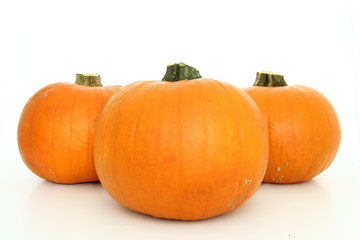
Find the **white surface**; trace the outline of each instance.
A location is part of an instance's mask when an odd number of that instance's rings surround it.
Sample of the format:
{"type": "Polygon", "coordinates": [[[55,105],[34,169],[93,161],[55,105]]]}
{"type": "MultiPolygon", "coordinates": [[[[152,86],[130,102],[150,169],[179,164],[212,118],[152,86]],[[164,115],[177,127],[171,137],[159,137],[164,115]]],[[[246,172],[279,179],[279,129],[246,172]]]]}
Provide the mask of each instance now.
{"type": "Polygon", "coordinates": [[[198,0],[167,1],[163,0],[103,1],[76,1],[14,0],[0,2],[0,53],[1,83],[0,106],[1,112],[0,137],[0,186],[3,193],[0,199],[0,239],[149,239],[360,239],[360,206],[360,153],[359,148],[360,94],[360,9],[357,0],[307,0],[299,1],[277,0],[270,1],[198,0]],[[106,194],[99,184],[59,185],[44,182],[31,173],[22,162],[18,152],[16,138],[17,124],[23,107],[32,94],[47,84],[62,81],[74,82],[75,73],[99,72],[105,85],[125,85],[134,81],[160,79],[164,74],[167,63],[183,61],[198,68],[203,76],[229,82],[239,87],[246,87],[253,84],[256,71],[271,70],[283,74],[289,85],[306,85],[316,88],[326,95],[333,104],[340,119],[342,131],[342,142],[334,164],[321,175],[307,183],[283,186],[266,184],[243,206],[230,214],[199,222],[185,222],[161,220],[134,213],[121,207],[106,194]]]}
{"type": "Polygon", "coordinates": [[[329,170],[314,179],[304,183],[284,185],[270,184],[263,184],[254,196],[241,207],[230,213],[203,221],[189,222],[159,219],[133,212],[124,208],[108,196],[100,184],[92,183],[72,185],[63,185],[46,182],[29,173],[25,168],[21,167],[2,176],[8,180],[0,184],[1,189],[5,189],[6,195],[2,196],[1,213],[2,217],[0,239],[90,239],[215,239],[275,239],[279,240],[302,239],[312,240],[327,239],[344,239],[351,240],[360,239],[359,223],[360,219],[360,165],[350,164],[341,166],[335,163],[329,170]]]}

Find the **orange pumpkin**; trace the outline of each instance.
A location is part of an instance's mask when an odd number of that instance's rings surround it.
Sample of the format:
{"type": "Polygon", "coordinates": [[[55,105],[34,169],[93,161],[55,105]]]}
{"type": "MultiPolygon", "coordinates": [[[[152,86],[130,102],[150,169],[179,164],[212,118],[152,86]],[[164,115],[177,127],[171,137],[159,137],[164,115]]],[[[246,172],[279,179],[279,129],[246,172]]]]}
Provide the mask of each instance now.
{"type": "Polygon", "coordinates": [[[100,76],[96,74],[77,74],[76,84],[68,83],[64,82],[51,84],[38,91],[26,104],[21,115],[18,127],[18,143],[20,152],[23,160],[30,170],[40,177],[49,181],[59,183],[74,183],[98,181],[93,161],[93,136],[97,119],[105,104],[108,100],[119,88],[120,86],[102,87],[100,80],[100,76]]]}
{"type": "Polygon", "coordinates": [[[161,218],[185,220],[199,220],[226,213],[238,207],[253,195],[261,183],[265,172],[268,154],[267,134],[265,130],[261,115],[256,105],[245,92],[227,83],[201,77],[197,70],[180,62],[169,66],[163,81],[142,81],[125,86],[109,100],[100,117],[95,136],[94,151],[95,166],[102,184],[112,197],[124,206],[135,211],[161,218]]]}
{"type": "Polygon", "coordinates": [[[312,88],[304,86],[287,86],[283,76],[272,72],[258,72],[256,81],[254,86],[244,89],[253,99],[257,104],[261,111],[265,120],[268,124],[269,140],[270,147],[269,156],[269,164],[264,178],[264,182],[280,183],[292,183],[305,181],[314,177],[326,169],[334,159],[338,149],[340,141],[340,124],[336,113],[328,99],[318,91],[312,88]]]}

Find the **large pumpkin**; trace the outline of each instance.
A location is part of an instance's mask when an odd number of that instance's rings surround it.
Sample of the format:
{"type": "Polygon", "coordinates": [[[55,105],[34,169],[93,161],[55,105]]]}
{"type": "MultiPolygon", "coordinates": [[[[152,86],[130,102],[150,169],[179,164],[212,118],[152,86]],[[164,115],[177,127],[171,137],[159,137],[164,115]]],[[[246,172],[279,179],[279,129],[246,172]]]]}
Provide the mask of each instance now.
{"type": "Polygon", "coordinates": [[[101,114],[95,136],[94,151],[95,164],[101,183],[113,198],[124,206],[135,211],[161,218],[188,220],[204,219],[228,212],[238,207],[254,194],[262,181],[268,157],[268,147],[267,136],[260,113],[256,105],[245,92],[224,82],[201,78],[197,70],[181,63],[169,65],[163,81],[143,81],[134,83],[124,87],[110,99],[101,114]]]}
{"type": "Polygon", "coordinates": [[[264,182],[281,183],[292,183],[305,181],[314,177],[326,169],[334,159],[338,149],[340,141],[340,127],[338,118],[334,109],[328,99],[318,91],[312,88],[304,86],[287,86],[283,76],[272,72],[258,72],[256,81],[254,86],[244,89],[253,99],[257,104],[261,111],[265,120],[268,124],[270,150],[269,153],[269,164],[265,175],[264,182]]]}
{"type": "Polygon", "coordinates": [[[93,136],[97,119],[105,104],[108,100],[119,88],[119,86],[102,87],[100,80],[100,76],[96,74],[77,74],[76,84],[68,83],[64,82],[51,84],[38,91],[26,104],[21,115],[18,127],[18,143],[20,152],[23,160],[30,170],[40,177],[49,181],[60,183],[74,183],[98,181],[93,161],[93,136]]]}

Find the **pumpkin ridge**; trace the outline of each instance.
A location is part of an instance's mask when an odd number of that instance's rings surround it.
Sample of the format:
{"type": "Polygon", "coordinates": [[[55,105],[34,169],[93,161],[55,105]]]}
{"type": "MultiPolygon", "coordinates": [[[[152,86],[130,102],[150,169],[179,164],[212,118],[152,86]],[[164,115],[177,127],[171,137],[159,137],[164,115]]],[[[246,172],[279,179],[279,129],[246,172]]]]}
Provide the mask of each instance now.
{"type": "MultiPolygon", "coordinates": [[[[135,176],[134,164],[132,164],[134,161],[134,153],[136,150],[136,141],[138,132],[139,125],[139,121],[143,112],[143,110],[145,102],[142,100],[139,105],[141,106],[137,107],[140,109],[136,115],[136,117],[134,120],[134,127],[131,134],[132,138],[128,140],[133,144],[129,144],[132,148],[130,156],[128,160],[129,162],[128,166],[131,166],[129,170],[134,180],[134,185],[139,185],[137,179],[135,176]]],[[[141,201],[136,201],[136,205],[133,205],[138,209],[140,209],[140,211],[144,211],[144,207],[141,203],[141,201]]],[[[139,199],[139,190],[133,192],[137,194],[135,198],[139,199]]],[[[139,91],[133,94],[135,99],[139,94],[139,91]]],[[[149,95],[148,91],[145,96],[149,95]]]]}
{"type": "MultiPolygon", "coordinates": [[[[317,106],[322,107],[320,108],[324,110],[319,112],[318,110],[318,114],[321,112],[322,116],[323,115],[325,114],[323,113],[326,109],[326,112],[328,112],[328,107],[324,105],[323,101],[320,101],[319,96],[315,95],[311,88],[306,88],[307,92],[306,93],[312,96],[313,99],[316,103],[317,101],[317,106]]],[[[317,174],[319,174],[323,171],[330,165],[332,161],[331,162],[325,161],[324,160],[320,166],[319,164],[319,169],[317,174]]],[[[325,159],[331,159],[331,152],[327,151],[326,157],[323,158],[325,159]]],[[[331,126],[334,125],[329,121],[328,117],[324,117],[325,121],[331,126]]],[[[312,168],[310,167],[309,166],[307,173],[306,171],[306,176],[308,176],[312,168]]],[[[330,140],[330,145],[332,145],[332,143],[330,140]]],[[[316,129],[315,127],[314,130],[316,129]]]]}
{"type": "MultiPolygon", "coordinates": [[[[269,144],[276,142],[277,145],[280,145],[276,136],[277,135],[276,133],[272,134],[272,132],[276,131],[272,123],[277,121],[273,118],[277,116],[277,114],[274,114],[278,108],[278,106],[281,106],[281,100],[279,96],[282,95],[277,91],[270,91],[270,88],[267,88],[266,90],[268,94],[268,98],[269,98],[267,102],[268,106],[267,111],[268,109],[268,126],[269,144]]],[[[272,171],[273,168],[277,167],[276,165],[274,166],[273,162],[269,159],[269,163],[266,171],[269,171],[268,170],[272,171]]],[[[273,178],[265,181],[268,182],[279,182],[282,180],[278,178],[273,178]]],[[[274,154],[272,148],[270,148],[269,151],[269,156],[270,157],[274,154]]],[[[285,139],[281,139],[281,145],[285,145],[284,140],[285,139]]],[[[284,155],[285,152],[282,150],[280,155],[284,155]]],[[[267,175],[265,172],[265,176],[267,175]]]]}
{"type": "MultiPolygon", "coordinates": [[[[210,117],[208,111],[206,115],[206,120],[204,120],[202,126],[206,125],[204,133],[205,136],[204,137],[206,140],[206,145],[205,143],[206,148],[204,156],[206,156],[206,159],[204,159],[204,162],[209,159],[209,144],[209,127],[208,120],[210,117]]],[[[207,196],[207,201],[206,199],[207,204],[203,204],[203,209],[202,214],[199,215],[201,219],[205,218],[207,212],[209,208],[209,203],[210,201],[213,197],[213,195],[212,195],[207,196]]],[[[193,85],[194,85],[199,89],[201,89],[201,85],[199,81],[192,81],[193,85]]],[[[214,182],[212,174],[208,177],[213,179],[210,180],[210,182],[214,182]]],[[[207,94],[206,96],[209,100],[209,96],[207,94]]]]}
{"type": "MultiPolygon", "coordinates": [[[[292,179],[292,181],[303,181],[309,178],[308,176],[310,175],[311,171],[314,167],[314,162],[316,165],[316,161],[317,159],[312,158],[308,158],[305,160],[309,162],[307,162],[307,170],[306,168],[303,172],[303,175],[295,179],[292,179]],[[310,163],[309,161],[310,159],[311,161],[310,163]]],[[[316,105],[319,106],[318,104],[319,103],[315,96],[314,95],[309,93],[310,92],[304,92],[304,89],[301,88],[291,87],[292,90],[298,93],[297,94],[296,98],[300,100],[295,102],[300,102],[301,98],[305,98],[311,95],[312,101],[316,102],[315,101],[318,103],[316,105]]],[[[310,127],[311,131],[314,136],[318,135],[314,133],[313,133],[317,128],[313,121],[312,121],[308,124],[310,127]]],[[[319,171],[319,167],[318,165],[317,170],[315,175],[317,175],[322,171],[319,171]]]]}
{"type": "MultiPolygon", "coordinates": [[[[96,127],[100,114],[95,118],[91,119],[90,116],[92,116],[91,113],[92,106],[93,102],[89,103],[90,102],[85,102],[86,106],[87,104],[88,133],[90,133],[88,137],[91,140],[86,144],[88,145],[87,149],[88,153],[88,159],[91,159],[91,162],[87,164],[87,171],[86,171],[88,175],[87,178],[90,179],[93,177],[91,173],[96,171],[94,160],[94,153],[93,155],[94,149],[94,136],[96,128],[96,127]],[[95,125],[95,128],[92,133],[92,127],[94,128],[95,125]]],[[[104,92],[97,88],[96,89],[96,99],[101,99],[101,106],[105,106],[106,102],[105,99],[109,99],[113,94],[108,97],[105,97],[104,92]]],[[[94,100],[94,96],[89,95],[90,99],[95,102],[94,100]]],[[[96,180],[99,181],[99,179],[96,180]]]]}
{"type": "MultiPolygon", "coordinates": [[[[281,94],[284,96],[283,99],[286,99],[284,104],[282,104],[288,107],[287,115],[289,119],[295,119],[296,109],[295,111],[293,106],[299,106],[299,104],[303,104],[302,97],[307,94],[303,93],[305,92],[294,90],[299,94],[293,94],[293,90],[295,89],[290,86],[287,91],[283,91],[281,94]]],[[[297,179],[285,177],[285,181],[283,182],[282,181],[280,177],[279,178],[279,183],[287,183],[287,182],[292,181],[297,181],[304,178],[307,174],[311,168],[312,164],[308,164],[308,170],[303,170],[301,169],[304,176],[302,177],[298,177],[297,179]]],[[[286,149],[291,149],[290,151],[288,150],[285,151],[286,153],[291,152],[296,152],[297,146],[293,145],[285,144],[287,145],[284,145],[286,149]]],[[[291,128],[292,129],[302,128],[303,126],[293,120],[290,120],[291,128]]],[[[287,133],[291,138],[292,139],[297,139],[297,136],[295,136],[294,131],[289,132],[291,133],[287,133]]],[[[316,129],[313,120],[310,124],[311,128],[312,129],[316,129]]],[[[300,164],[300,162],[295,162],[295,166],[300,164]]],[[[304,136],[301,137],[304,138],[304,136]]]]}
{"type": "MultiPolygon", "coordinates": [[[[73,133],[74,131],[72,122],[73,124],[74,120],[74,109],[77,102],[77,100],[79,93],[79,88],[74,88],[76,89],[73,95],[73,98],[71,102],[72,102],[70,108],[71,109],[70,114],[70,125],[69,123],[70,130],[69,128],[70,132],[68,143],[68,147],[69,145],[72,152],[72,147],[73,137],[73,133]]],[[[70,165],[68,166],[71,170],[72,169],[74,168],[73,163],[73,161],[72,161],[68,163],[70,165]]],[[[57,168],[57,163],[56,166],[57,168]]]]}
{"type": "MultiPolygon", "coordinates": [[[[105,104],[105,96],[103,92],[103,90],[102,92],[100,88],[96,88],[96,89],[98,93],[98,95],[101,95],[102,104],[106,105],[105,104]]],[[[109,89],[111,88],[105,87],[109,89]]],[[[114,91],[113,93],[115,93],[114,91]]],[[[98,117],[99,119],[99,116],[98,117]]]]}
{"type": "MultiPolygon", "coordinates": [[[[270,136],[270,130],[269,132],[270,126],[270,103],[271,99],[270,94],[271,94],[269,90],[268,92],[268,88],[266,92],[267,96],[266,104],[267,114],[267,123],[266,121],[267,127],[266,129],[268,133],[267,136],[268,134],[268,139],[269,145],[271,141],[270,136]]],[[[269,155],[270,157],[270,152],[271,150],[269,147],[269,155]]]]}
{"type": "MultiPolygon", "coordinates": [[[[140,132],[136,130],[139,128],[141,117],[144,116],[144,112],[143,110],[146,103],[145,99],[149,98],[147,97],[153,95],[154,91],[160,88],[161,90],[161,85],[156,83],[157,84],[151,84],[149,88],[145,90],[147,91],[143,98],[142,103],[141,110],[135,125],[136,126],[135,129],[134,140],[135,140],[137,135],[139,135],[135,133],[139,133],[140,132]]],[[[160,213],[158,206],[158,203],[157,203],[155,205],[154,203],[156,210],[157,208],[159,215],[160,213]]],[[[143,209],[145,209],[144,206],[143,209]]]]}
{"type": "MultiPolygon", "coordinates": [[[[165,216],[165,215],[162,210],[159,206],[160,205],[158,199],[155,204],[156,210],[158,212],[158,216],[165,216]]],[[[154,144],[156,144],[155,147],[155,149],[158,148],[159,144],[158,145],[159,134],[159,130],[157,127],[156,130],[154,134],[155,138],[154,144]]],[[[160,102],[162,102],[163,95],[159,93],[162,92],[166,89],[166,86],[162,86],[159,84],[155,85],[160,87],[157,88],[159,95],[160,97],[161,95],[160,102]]],[[[158,112],[156,113],[160,115],[161,111],[162,113],[163,104],[160,104],[158,108],[157,109],[158,112]]],[[[161,186],[158,185],[160,184],[156,184],[155,187],[155,191],[156,189],[159,193],[160,192],[162,191],[161,186]]]]}
{"type": "MultiPolygon", "coordinates": [[[[139,174],[136,171],[131,163],[135,160],[134,157],[134,152],[136,152],[136,144],[139,132],[138,129],[140,124],[140,120],[144,113],[144,107],[146,103],[147,98],[158,85],[154,85],[150,84],[150,87],[146,86],[151,82],[145,81],[133,87],[127,91],[126,95],[122,95],[123,100],[131,101],[126,98],[139,99],[139,94],[144,94],[143,98],[138,103],[138,108],[140,109],[134,117],[137,117],[134,120],[134,129],[132,129],[132,139],[128,139],[133,143],[128,146],[132,146],[132,150],[127,152],[131,153],[128,166],[130,166],[129,172],[131,173],[133,179],[137,179],[139,174]],[[137,90],[136,86],[139,87],[137,90]]],[[[135,211],[145,212],[143,210],[147,210],[141,202],[142,201],[129,201],[131,204],[133,209],[140,209],[135,211]],[[137,204],[133,203],[137,202],[137,204]]],[[[137,189],[135,198],[140,199],[140,193],[137,189]]],[[[118,147],[118,141],[119,133],[116,140],[116,144],[118,147]]],[[[135,185],[139,183],[134,182],[135,185]]]]}
{"type": "MultiPolygon", "coordinates": [[[[178,137],[177,140],[179,148],[179,149],[176,154],[178,159],[178,169],[179,175],[178,184],[179,196],[182,196],[182,192],[184,192],[184,158],[183,147],[182,126],[182,122],[180,118],[183,116],[181,109],[182,110],[181,105],[182,107],[181,94],[181,88],[177,88],[176,90],[176,94],[177,110],[177,121],[178,129],[177,127],[178,134],[177,132],[178,137]]],[[[178,206],[180,207],[176,210],[178,211],[179,218],[183,218],[183,211],[184,207],[182,201],[178,206]]]]}
{"type": "MultiPolygon", "coordinates": [[[[225,200],[229,203],[228,204],[222,212],[222,214],[228,212],[230,207],[232,211],[232,209],[236,209],[238,207],[245,201],[252,196],[255,192],[254,192],[249,196],[251,190],[249,187],[243,194],[242,192],[242,196],[238,201],[234,201],[236,200],[237,193],[238,194],[241,182],[241,176],[240,172],[237,176],[237,182],[235,187],[234,192],[231,198],[225,200]]],[[[225,95],[227,100],[226,100],[232,107],[232,109],[238,109],[238,108],[230,98],[233,98],[234,93],[239,94],[241,94],[235,91],[239,90],[231,87],[232,93],[221,84],[217,81],[212,79],[213,83],[214,81],[218,87],[221,88],[225,95]]],[[[238,119],[239,123],[242,123],[239,112],[236,113],[236,118],[238,119]]],[[[251,101],[253,101],[249,96],[244,93],[245,97],[251,101]]],[[[239,162],[239,170],[243,164],[242,162],[239,162]]],[[[243,135],[240,139],[240,141],[244,141],[243,135]]],[[[241,154],[241,158],[245,157],[244,156],[242,151],[241,154]]],[[[227,142],[231,142],[229,140],[229,134],[228,137],[227,142]]],[[[227,153],[228,157],[231,154],[227,153]]],[[[263,175],[265,173],[265,169],[264,168],[264,172],[263,175]]],[[[254,183],[257,184],[261,184],[259,183],[254,183]]],[[[255,103],[254,106],[256,106],[255,103]]]]}
{"type": "MultiPolygon", "coordinates": [[[[329,101],[323,94],[319,92],[315,89],[309,87],[305,87],[305,90],[306,88],[308,94],[312,96],[312,97],[318,104],[323,110],[322,112],[325,112],[330,113],[331,111],[330,117],[332,118],[331,122],[329,118],[324,116],[325,121],[327,121],[328,125],[332,127],[331,130],[332,135],[335,135],[333,130],[334,128],[334,124],[331,124],[335,121],[334,120],[338,121],[334,109],[331,104],[324,104],[324,100],[328,103],[330,102],[329,101]]],[[[330,151],[327,151],[326,159],[331,159],[333,160],[329,162],[327,161],[323,161],[323,164],[322,164],[318,174],[322,172],[330,166],[330,165],[333,161],[335,157],[335,155],[333,156],[330,151]]],[[[335,147],[338,149],[340,140],[338,140],[336,145],[336,142],[330,141],[330,146],[327,148],[331,149],[334,149],[335,147]]],[[[339,139],[340,138],[336,135],[337,139],[339,139]]],[[[309,168],[310,172],[311,168],[309,168]]]]}
{"type": "MultiPolygon", "coordinates": [[[[37,113],[40,109],[40,104],[42,100],[43,99],[40,99],[36,98],[35,102],[36,106],[34,112],[31,117],[30,124],[30,126],[34,125],[35,119],[36,115],[37,117],[37,113]]],[[[45,175],[44,174],[44,169],[41,167],[37,161],[36,164],[31,162],[32,161],[27,161],[27,163],[34,167],[37,170],[40,177],[44,178],[47,176],[45,175]]],[[[31,128],[30,132],[29,137],[30,148],[37,149],[38,149],[38,145],[34,147],[35,142],[33,138],[36,135],[34,134],[35,128],[31,128]]],[[[30,159],[35,159],[35,151],[32,151],[30,155],[31,155],[30,159]]],[[[53,86],[53,88],[55,87],[57,86],[53,86]]]]}
{"type": "MultiPolygon", "coordinates": [[[[233,101],[230,101],[229,96],[232,96],[232,93],[231,93],[221,84],[215,80],[211,80],[220,88],[221,88],[224,93],[226,97],[226,101],[231,105],[231,108],[236,109],[237,109],[235,105],[234,106],[233,101]]],[[[240,181],[240,177],[241,179],[240,172],[237,177],[237,183],[233,194],[230,199],[232,200],[227,199],[228,202],[230,203],[234,202],[235,199],[239,189],[240,181]]],[[[224,207],[226,208],[221,212],[224,213],[228,211],[228,207],[224,207]]],[[[229,137],[230,137],[228,133],[227,138],[227,143],[229,143],[229,137]]],[[[238,118],[240,123],[241,122],[238,115],[237,113],[237,120],[238,118]]],[[[229,156],[230,155],[228,151],[227,156],[229,156]]],[[[240,165],[243,163],[239,162],[239,166],[240,165]]],[[[243,139],[243,137],[241,137],[241,142],[243,139]]],[[[240,157],[243,158],[243,157],[244,156],[240,157]]]]}
{"type": "MultiPolygon", "coordinates": [[[[118,91],[118,88],[114,88],[114,86],[106,86],[102,88],[105,88],[109,90],[114,94],[118,91]]],[[[116,85],[115,86],[120,87],[122,86],[116,85]]],[[[100,89],[98,89],[99,91],[102,87],[99,87],[100,89]]]]}
{"type": "MultiPolygon", "coordinates": [[[[54,133],[55,118],[50,118],[49,124],[48,129],[49,127],[49,137],[50,135],[47,145],[52,148],[53,148],[52,143],[53,145],[54,133]]],[[[54,176],[47,177],[49,176],[48,172],[45,173],[45,177],[51,180],[51,181],[58,182],[57,177],[56,175],[58,171],[57,171],[58,165],[57,161],[54,161],[54,165],[53,168],[54,168],[51,172],[54,176]],[[56,172],[54,172],[55,170],[56,172]]],[[[58,112],[58,108],[56,108],[53,113],[54,116],[57,116],[58,112]]],[[[51,152],[48,157],[51,158],[55,159],[52,152],[51,152]]],[[[57,89],[55,93],[54,91],[54,94],[58,95],[58,93],[57,89]]],[[[48,108],[47,104],[46,103],[45,107],[48,108]]]]}
{"type": "MultiPolygon", "coordinates": [[[[54,182],[58,182],[59,181],[57,176],[55,172],[52,171],[54,171],[59,172],[55,169],[59,168],[57,166],[57,161],[54,161],[54,165],[53,168],[47,170],[42,166],[39,168],[40,165],[37,165],[39,170],[44,178],[54,182]],[[49,171],[54,175],[49,177],[49,171]]],[[[71,83],[66,83],[66,85],[59,85],[55,84],[55,86],[51,88],[47,89],[45,93],[41,93],[44,94],[48,97],[47,94],[50,93],[53,95],[59,96],[61,92],[62,91],[69,88],[70,84],[71,83]]],[[[51,118],[51,123],[48,123],[48,128],[50,131],[50,137],[47,143],[49,147],[53,148],[53,132],[54,118],[51,118]]],[[[48,109],[50,104],[42,99],[40,101],[38,98],[39,104],[41,101],[41,107],[37,107],[32,115],[36,116],[39,109],[48,109]]],[[[56,155],[54,158],[53,154],[48,154],[48,156],[44,159],[42,160],[52,159],[50,158],[56,159],[56,155]]],[[[55,108],[55,110],[53,113],[54,117],[57,112],[58,108],[55,108]]],[[[41,147],[42,149],[42,146],[36,146],[35,148],[41,147]]],[[[32,130],[36,129],[33,126],[32,130]]],[[[32,123],[31,125],[37,125],[33,123],[32,123]]],[[[37,134],[33,134],[31,135],[35,135],[37,134]]],[[[33,155],[33,159],[35,159],[34,157],[33,155]]],[[[47,160],[46,163],[44,164],[47,164],[47,160]]]]}
{"type": "MultiPolygon", "coordinates": [[[[113,110],[112,108],[117,108],[119,103],[118,103],[114,106],[109,107],[109,103],[111,102],[111,98],[105,106],[99,120],[105,122],[103,123],[105,126],[108,124],[109,120],[108,118],[103,118],[102,116],[108,111],[113,110]]],[[[132,210],[134,209],[132,201],[130,201],[128,197],[127,198],[125,193],[124,195],[122,188],[118,188],[118,192],[120,192],[121,197],[123,200],[126,207],[132,210]]],[[[119,102],[121,103],[126,97],[126,96],[130,95],[131,91],[132,88],[124,90],[124,88],[120,90],[119,91],[119,92],[114,94],[112,98],[112,99],[116,99],[119,98],[117,94],[121,91],[125,91],[121,97],[122,97],[119,102]]],[[[106,190],[108,187],[106,183],[107,182],[109,177],[108,175],[103,175],[102,173],[101,178],[99,177],[100,181],[103,185],[106,190]]],[[[104,167],[99,164],[95,160],[95,167],[97,172],[99,173],[103,171],[104,167]]],[[[118,145],[119,134],[115,137],[113,142],[111,142],[111,147],[116,148],[114,147],[118,145]]],[[[107,146],[102,146],[102,151],[107,151],[107,149],[103,149],[109,147],[107,146]]],[[[113,199],[115,199],[114,193],[110,192],[109,192],[113,199]]],[[[98,127],[96,131],[97,132],[99,132],[99,128],[101,128],[102,127],[98,127]]],[[[97,142],[96,146],[101,144],[97,142]]],[[[103,159],[102,162],[106,162],[103,159]]],[[[96,149],[96,147],[93,148],[96,149]]]]}
{"type": "MultiPolygon", "coordinates": [[[[128,89],[126,89],[127,91],[121,95],[121,101],[118,102],[117,106],[123,102],[124,101],[129,101],[128,97],[129,98],[132,99],[136,99],[136,98],[140,93],[143,88],[137,89],[135,87],[139,86],[143,87],[149,83],[145,81],[144,81],[145,82],[140,82],[137,84],[135,84],[128,89]]],[[[131,206],[130,208],[138,212],[137,207],[139,207],[139,204],[135,204],[136,201],[129,200],[132,198],[127,197],[126,194],[121,193],[122,197],[122,198],[126,199],[127,203],[131,206]]],[[[132,153],[131,157],[130,155],[129,163],[133,162],[133,152],[134,152],[135,144],[134,145],[135,137],[133,133],[133,137],[132,142],[134,143],[130,145],[134,148],[130,151],[128,152],[132,153]]],[[[127,164],[128,169],[130,165],[130,167],[129,171],[133,177],[134,180],[134,169],[131,164],[127,164]]],[[[115,139],[115,147],[119,146],[118,139],[119,141],[119,135],[118,133],[115,139]]],[[[137,114],[135,122],[137,122],[139,118],[139,113],[141,114],[142,111],[140,111],[137,114]]],[[[142,206],[141,204],[140,209],[144,209],[143,204],[142,206]]],[[[142,101],[142,106],[144,103],[144,101],[142,101]]],[[[132,131],[135,132],[136,128],[132,131]]],[[[124,191],[119,190],[122,192],[124,191]]]]}

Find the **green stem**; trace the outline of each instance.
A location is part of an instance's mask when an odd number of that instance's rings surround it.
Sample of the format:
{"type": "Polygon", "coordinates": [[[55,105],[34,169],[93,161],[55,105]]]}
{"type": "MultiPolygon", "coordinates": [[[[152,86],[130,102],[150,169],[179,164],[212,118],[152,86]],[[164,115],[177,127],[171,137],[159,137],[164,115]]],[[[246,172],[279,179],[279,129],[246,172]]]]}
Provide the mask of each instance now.
{"type": "Polygon", "coordinates": [[[100,75],[98,74],[78,74],[80,73],[76,74],[76,79],[75,83],[79,85],[90,87],[100,87],[102,86],[101,81],[100,75]]]}
{"type": "Polygon", "coordinates": [[[283,76],[283,75],[278,74],[273,72],[267,71],[260,71],[262,72],[257,72],[256,80],[253,86],[261,86],[274,87],[278,87],[287,86],[287,84],[283,76]]]}
{"type": "Polygon", "coordinates": [[[182,80],[190,80],[195,79],[202,78],[198,70],[182,62],[178,63],[172,64],[167,65],[167,70],[162,80],[165,81],[174,82],[182,80]]]}

